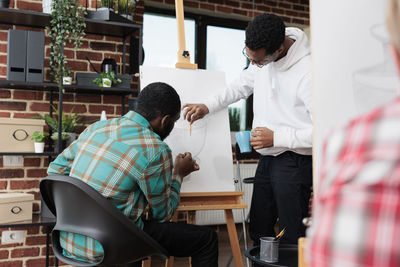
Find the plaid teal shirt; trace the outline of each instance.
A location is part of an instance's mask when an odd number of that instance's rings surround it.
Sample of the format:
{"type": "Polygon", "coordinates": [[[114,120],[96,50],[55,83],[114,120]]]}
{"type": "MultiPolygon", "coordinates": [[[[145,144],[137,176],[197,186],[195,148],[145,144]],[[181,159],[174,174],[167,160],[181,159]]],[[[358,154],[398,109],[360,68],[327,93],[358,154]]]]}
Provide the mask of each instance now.
{"type": "MultiPolygon", "coordinates": [[[[131,111],[123,117],[104,121],[100,121],[91,125],[66,149],[49,165],[48,174],[58,174],[67,175],[80,179],[93,187],[109,200],[122,212],[143,229],[143,222],[141,218],[147,206],[148,206],[151,219],[163,222],[169,221],[177,207],[180,199],[181,177],[172,175],[173,163],[170,149],[152,129],[148,121],[137,113],[131,111]]],[[[60,239],[65,255],[75,259],[90,262],[98,262],[103,257],[103,250],[99,242],[88,237],[77,234],[61,232],[60,239]]]]}

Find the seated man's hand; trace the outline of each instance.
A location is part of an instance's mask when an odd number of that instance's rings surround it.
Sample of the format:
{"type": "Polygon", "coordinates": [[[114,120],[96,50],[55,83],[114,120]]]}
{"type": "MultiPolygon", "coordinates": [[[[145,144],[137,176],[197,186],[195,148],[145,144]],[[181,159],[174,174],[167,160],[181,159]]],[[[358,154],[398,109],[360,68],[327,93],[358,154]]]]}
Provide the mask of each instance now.
{"type": "Polygon", "coordinates": [[[184,114],[184,119],[192,123],[197,120],[203,118],[205,115],[209,113],[209,110],[207,106],[203,104],[185,104],[182,108],[182,110],[185,109],[184,114]]]}
{"type": "Polygon", "coordinates": [[[176,174],[183,178],[184,177],[190,174],[191,172],[199,170],[199,166],[196,162],[196,161],[192,159],[191,153],[187,152],[178,155],[175,160],[174,165],[174,174],[176,174]]]}

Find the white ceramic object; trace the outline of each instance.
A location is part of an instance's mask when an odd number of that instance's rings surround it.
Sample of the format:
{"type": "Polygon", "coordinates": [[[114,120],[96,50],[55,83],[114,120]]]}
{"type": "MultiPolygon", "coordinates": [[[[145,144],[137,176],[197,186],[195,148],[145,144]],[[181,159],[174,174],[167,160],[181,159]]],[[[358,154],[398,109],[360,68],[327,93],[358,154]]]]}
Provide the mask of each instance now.
{"type": "Polygon", "coordinates": [[[44,13],[51,14],[52,12],[52,0],[42,0],[42,12],[44,13]]]}
{"type": "Polygon", "coordinates": [[[63,85],[71,85],[72,83],[72,77],[63,77],[63,85]]]}
{"type": "Polygon", "coordinates": [[[104,78],[103,77],[102,82],[103,87],[111,87],[112,83],[112,81],[108,78],[104,78]]]}
{"type": "Polygon", "coordinates": [[[35,153],[43,153],[44,151],[45,143],[43,142],[34,142],[35,153]]]}

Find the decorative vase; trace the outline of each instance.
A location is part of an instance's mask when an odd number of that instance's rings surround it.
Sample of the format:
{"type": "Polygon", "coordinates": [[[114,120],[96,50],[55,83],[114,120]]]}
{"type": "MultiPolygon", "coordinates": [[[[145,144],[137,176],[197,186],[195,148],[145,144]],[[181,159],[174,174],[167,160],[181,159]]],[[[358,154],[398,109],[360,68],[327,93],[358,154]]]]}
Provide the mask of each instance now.
{"type": "Polygon", "coordinates": [[[43,142],[34,142],[35,153],[43,153],[44,151],[45,143],[43,142]]]}
{"type": "Polygon", "coordinates": [[[72,77],[63,77],[63,85],[71,85],[72,83],[72,77]]]}
{"type": "Polygon", "coordinates": [[[112,83],[112,81],[108,78],[102,78],[102,83],[103,87],[111,87],[112,83]]]}

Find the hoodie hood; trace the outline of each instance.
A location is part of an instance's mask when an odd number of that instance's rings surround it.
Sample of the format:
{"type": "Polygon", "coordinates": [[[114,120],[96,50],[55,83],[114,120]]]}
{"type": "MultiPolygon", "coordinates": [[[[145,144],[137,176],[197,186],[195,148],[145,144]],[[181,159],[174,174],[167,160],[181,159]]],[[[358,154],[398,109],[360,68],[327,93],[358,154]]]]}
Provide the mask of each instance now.
{"type": "Polygon", "coordinates": [[[301,30],[297,28],[289,27],[286,30],[285,35],[296,41],[293,44],[289,49],[286,56],[279,60],[272,63],[277,71],[284,71],[291,67],[304,57],[310,55],[310,45],[307,37],[305,33],[301,30]]]}

